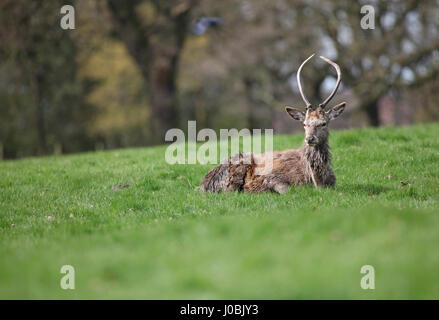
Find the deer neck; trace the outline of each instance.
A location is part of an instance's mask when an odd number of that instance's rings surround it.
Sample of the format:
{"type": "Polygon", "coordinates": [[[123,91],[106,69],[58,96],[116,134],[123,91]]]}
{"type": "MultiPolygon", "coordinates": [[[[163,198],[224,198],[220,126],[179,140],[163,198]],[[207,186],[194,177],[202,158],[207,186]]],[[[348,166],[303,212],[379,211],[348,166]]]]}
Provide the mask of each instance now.
{"type": "Polygon", "coordinates": [[[319,186],[324,184],[330,163],[331,159],[328,142],[326,142],[316,146],[304,146],[304,158],[307,166],[306,167],[310,179],[315,186],[319,186]]]}

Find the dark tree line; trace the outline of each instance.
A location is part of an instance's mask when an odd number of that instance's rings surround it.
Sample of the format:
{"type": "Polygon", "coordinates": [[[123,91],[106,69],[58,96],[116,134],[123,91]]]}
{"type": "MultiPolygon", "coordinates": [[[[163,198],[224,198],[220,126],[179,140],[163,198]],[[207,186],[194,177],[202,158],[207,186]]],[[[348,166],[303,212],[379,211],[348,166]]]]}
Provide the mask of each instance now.
{"type": "MultiPolygon", "coordinates": [[[[77,0],[72,2],[76,9],[77,29],[66,31],[59,28],[61,1],[2,0],[0,4],[0,156],[7,158],[108,148],[163,143],[166,130],[175,127],[185,128],[187,120],[197,120],[200,127],[222,128],[226,127],[273,128],[278,132],[292,131],[291,123],[284,120],[283,105],[303,106],[297,91],[295,73],[302,60],[314,52],[327,55],[342,67],[342,89],[336,99],[349,98],[349,113],[373,126],[381,125],[381,113],[384,98],[393,97],[396,113],[400,108],[399,103],[409,106],[418,116],[409,121],[437,119],[437,97],[439,61],[439,6],[437,0],[341,1],[320,2],[305,0],[242,1],[152,0],[77,0]],[[119,126],[115,139],[90,129],[101,119],[114,118],[107,124],[109,133],[119,114],[102,106],[115,100],[119,101],[122,113],[134,102],[141,102],[147,112],[144,127],[119,126]],[[93,55],[104,62],[104,68],[110,68],[119,61],[106,61],[105,51],[124,48],[117,57],[133,67],[139,75],[141,92],[132,90],[133,75],[107,72],[105,78],[96,79],[83,72],[93,55]],[[370,4],[375,8],[375,29],[361,29],[361,6],[370,4]],[[222,23],[197,34],[192,32],[196,19],[201,17],[221,17],[222,23]],[[107,83],[113,83],[111,95],[96,100],[89,98],[107,83]],[[111,81],[124,76],[124,81],[111,81]]],[[[324,97],[334,75],[327,66],[316,59],[303,71],[305,91],[314,102],[324,97]]]]}
{"type": "Polygon", "coordinates": [[[84,132],[84,124],[93,112],[93,108],[85,102],[84,98],[91,87],[89,83],[78,81],[76,60],[77,48],[71,32],[64,32],[59,26],[59,11],[64,1],[41,1],[5,0],[0,3],[0,27],[1,87],[1,140],[4,149],[3,154],[6,158],[19,156],[40,155],[56,152],[71,152],[83,150],[93,146],[84,132]]]}
{"type": "Polygon", "coordinates": [[[108,6],[114,21],[114,33],[124,44],[138,66],[145,81],[152,109],[150,123],[151,133],[155,143],[163,143],[166,130],[178,126],[178,113],[177,76],[181,53],[187,36],[190,30],[191,14],[197,2],[193,0],[161,1],[145,1],[135,0],[129,1],[107,0],[108,6]],[[139,8],[142,3],[144,10],[140,12],[139,8]]]}

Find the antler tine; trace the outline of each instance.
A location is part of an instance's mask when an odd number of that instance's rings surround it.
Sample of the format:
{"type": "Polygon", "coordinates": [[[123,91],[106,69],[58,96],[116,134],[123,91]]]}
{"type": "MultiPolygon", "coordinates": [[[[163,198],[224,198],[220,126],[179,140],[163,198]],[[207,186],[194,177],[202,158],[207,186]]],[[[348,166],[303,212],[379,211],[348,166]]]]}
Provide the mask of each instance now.
{"type": "Polygon", "coordinates": [[[336,69],[337,75],[337,81],[335,87],[327,99],[319,105],[323,110],[333,97],[337,91],[341,81],[341,73],[339,65],[336,63],[323,56],[320,56],[321,60],[322,59],[331,65],[336,69]]]}
{"type": "Polygon", "coordinates": [[[303,67],[315,54],[313,54],[307,58],[300,66],[297,72],[297,81],[300,94],[306,105],[306,109],[310,108],[312,106],[306,98],[303,92],[303,89],[302,89],[300,77],[301,71],[303,67]]]}

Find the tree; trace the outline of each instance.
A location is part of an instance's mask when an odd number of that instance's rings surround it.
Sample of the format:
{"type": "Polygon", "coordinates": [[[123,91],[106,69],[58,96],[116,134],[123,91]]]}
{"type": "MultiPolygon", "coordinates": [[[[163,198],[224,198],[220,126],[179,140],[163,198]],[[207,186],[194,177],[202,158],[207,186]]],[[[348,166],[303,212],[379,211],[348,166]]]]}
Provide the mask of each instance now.
{"type": "Polygon", "coordinates": [[[68,152],[82,150],[88,147],[88,139],[83,130],[86,120],[92,112],[93,108],[82,100],[91,84],[86,81],[78,81],[76,75],[77,69],[76,58],[77,50],[73,35],[74,31],[65,31],[59,27],[60,9],[64,3],[63,1],[30,2],[22,0],[3,0],[0,5],[0,53],[3,71],[1,77],[3,81],[8,81],[7,87],[2,86],[2,96],[6,101],[3,112],[9,115],[9,121],[2,123],[2,138],[6,157],[52,153],[55,149],[68,152]],[[20,112],[14,110],[19,108],[20,112]],[[18,149],[16,143],[20,145],[18,149]]]}
{"type": "Polygon", "coordinates": [[[430,10],[436,6],[438,1],[430,0],[386,1],[382,0],[373,2],[376,15],[375,29],[364,29],[360,27],[362,5],[371,4],[367,1],[355,1],[344,0],[340,1],[309,6],[312,11],[310,17],[323,34],[323,39],[329,39],[335,51],[335,55],[343,73],[344,83],[353,89],[360,102],[360,109],[366,112],[370,125],[377,127],[380,123],[378,113],[378,103],[380,98],[391,91],[397,91],[404,90],[414,85],[418,86],[432,80],[439,73],[439,66],[434,58],[434,53],[439,47],[439,38],[437,32],[439,25],[439,18],[437,10],[430,10]]]}
{"type": "Polygon", "coordinates": [[[108,6],[115,23],[114,34],[125,44],[128,51],[139,67],[146,84],[152,110],[150,117],[151,134],[155,143],[163,143],[166,130],[178,126],[177,76],[180,58],[189,29],[191,14],[196,2],[192,0],[181,0],[167,1],[151,0],[147,1],[135,0],[124,1],[114,0],[107,0],[108,6]]]}
{"type": "MultiPolygon", "coordinates": [[[[216,41],[212,41],[209,60],[212,65],[221,64],[230,83],[245,83],[241,92],[233,91],[233,95],[238,96],[247,95],[248,105],[253,106],[252,113],[241,112],[249,117],[247,123],[261,123],[255,113],[258,106],[264,106],[270,110],[278,110],[282,104],[300,102],[295,100],[297,93],[292,95],[296,83],[295,73],[302,60],[314,52],[325,55],[338,62],[343,72],[343,93],[351,94],[353,101],[359,101],[357,110],[364,114],[371,125],[376,126],[380,124],[378,105],[382,97],[391,94],[398,97],[412,89],[420,90],[423,85],[434,81],[438,71],[437,59],[439,20],[436,0],[420,1],[413,0],[403,1],[356,1],[318,2],[305,0],[287,1],[252,1],[239,5],[235,2],[225,0],[220,2],[204,3],[206,11],[226,17],[225,35],[216,41]],[[375,29],[362,29],[360,23],[363,17],[361,7],[372,3],[375,11],[375,29]]],[[[304,69],[305,89],[311,99],[320,99],[325,95],[323,83],[329,84],[331,70],[315,58],[316,67],[304,69]]],[[[195,65],[189,68],[191,72],[195,70],[206,73],[208,68],[201,69],[195,65]]],[[[196,61],[200,67],[207,64],[196,61]]],[[[271,119],[275,118],[272,112],[271,119]]]]}

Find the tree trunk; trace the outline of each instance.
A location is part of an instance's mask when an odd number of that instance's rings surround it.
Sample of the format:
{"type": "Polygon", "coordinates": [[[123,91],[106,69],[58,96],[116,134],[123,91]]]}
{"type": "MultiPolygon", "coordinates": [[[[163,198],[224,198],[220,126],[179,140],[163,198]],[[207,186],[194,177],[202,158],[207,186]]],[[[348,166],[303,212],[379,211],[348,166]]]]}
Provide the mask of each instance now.
{"type": "Polygon", "coordinates": [[[255,127],[255,122],[253,110],[254,110],[255,106],[254,100],[252,94],[254,80],[249,77],[245,77],[243,81],[244,82],[246,101],[246,120],[247,128],[252,131],[255,127]]]}
{"type": "Polygon", "coordinates": [[[206,110],[206,104],[203,98],[202,88],[200,88],[195,91],[194,95],[195,95],[194,99],[195,111],[195,118],[197,122],[197,126],[200,128],[206,128],[208,127],[206,110]]]}
{"type": "Polygon", "coordinates": [[[146,83],[151,105],[150,123],[151,127],[151,135],[150,142],[155,144],[163,143],[166,131],[178,125],[178,105],[176,80],[178,69],[179,60],[189,28],[190,18],[190,13],[195,3],[190,2],[178,10],[170,10],[171,6],[166,3],[155,3],[151,1],[147,2],[155,8],[160,19],[157,25],[146,27],[137,11],[138,1],[133,2],[114,0],[107,0],[111,12],[116,24],[115,32],[124,43],[128,51],[137,64],[146,83]],[[159,39],[155,39],[159,35],[159,39]]]}
{"type": "Polygon", "coordinates": [[[373,101],[365,106],[364,109],[368,118],[369,125],[374,127],[378,127],[380,125],[379,112],[378,105],[378,101],[373,101]]]}
{"type": "Polygon", "coordinates": [[[37,154],[42,155],[47,154],[46,128],[45,125],[45,115],[43,102],[42,83],[42,79],[40,75],[36,75],[34,87],[35,92],[36,104],[36,114],[35,114],[37,134],[37,149],[38,147],[37,154]]]}
{"type": "Polygon", "coordinates": [[[153,55],[149,70],[149,74],[147,75],[149,87],[149,92],[152,110],[150,119],[151,131],[151,139],[154,144],[163,143],[166,131],[177,126],[178,126],[178,118],[176,82],[176,60],[178,58],[171,54],[161,53],[153,55]]]}

